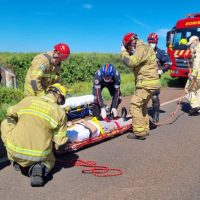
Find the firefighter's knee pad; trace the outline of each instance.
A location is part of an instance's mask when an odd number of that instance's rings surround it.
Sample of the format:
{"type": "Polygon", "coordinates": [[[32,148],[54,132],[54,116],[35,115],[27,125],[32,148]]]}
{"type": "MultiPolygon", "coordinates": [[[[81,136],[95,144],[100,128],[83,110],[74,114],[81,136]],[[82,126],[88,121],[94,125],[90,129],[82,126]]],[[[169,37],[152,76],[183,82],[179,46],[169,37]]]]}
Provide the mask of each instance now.
{"type": "Polygon", "coordinates": [[[158,103],[159,101],[159,95],[158,94],[154,94],[152,97],[153,104],[154,103],[158,103]]]}

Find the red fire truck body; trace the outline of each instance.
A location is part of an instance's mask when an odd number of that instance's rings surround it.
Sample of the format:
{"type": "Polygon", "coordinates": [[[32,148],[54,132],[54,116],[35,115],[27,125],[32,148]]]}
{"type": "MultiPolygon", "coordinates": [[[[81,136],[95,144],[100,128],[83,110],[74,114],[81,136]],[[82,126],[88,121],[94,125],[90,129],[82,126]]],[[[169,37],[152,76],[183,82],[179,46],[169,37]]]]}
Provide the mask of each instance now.
{"type": "Polygon", "coordinates": [[[190,14],[186,17],[188,18],[178,20],[176,24],[172,29],[172,30],[167,33],[167,51],[172,61],[172,67],[171,65],[170,75],[173,77],[183,78],[187,78],[191,64],[191,52],[188,48],[187,43],[188,42],[190,37],[194,35],[198,36],[200,39],[200,13],[195,13],[197,14],[190,14]]]}

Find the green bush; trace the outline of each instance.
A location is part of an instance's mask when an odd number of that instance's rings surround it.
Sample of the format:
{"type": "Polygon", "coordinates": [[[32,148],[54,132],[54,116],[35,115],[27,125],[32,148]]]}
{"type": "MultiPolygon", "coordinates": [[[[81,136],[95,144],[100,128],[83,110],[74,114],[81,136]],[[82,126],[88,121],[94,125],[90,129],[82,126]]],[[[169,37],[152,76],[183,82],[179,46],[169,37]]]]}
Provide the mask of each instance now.
{"type": "Polygon", "coordinates": [[[62,82],[66,84],[85,81],[90,81],[92,80],[95,73],[103,64],[107,63],[111,63],[120,71],[122,71],[123,67],[121,62],[120,55],[116,54],[107,54],[87,53],[80,53],[78,54],[72,54],[69,60],[66,61],[62,64],[61,77],[62,82]]]}
{"type": "Polygon", "coordinates": [[[23,96],[23,91],[19,89],[15,89],[11,88],[0,87],[0,105],[5,103],[9,104],[13,102],[17,102],[22,99],[24,95],[23,96]]]}
{"type": "Polygon", "coordinates": [[[10,88],[0,87],[0,121],[2,121],[5,117],[6,111],[9,106],[12,105],[16,104],[18,102],[24,97],[23,92],[22,90],[18,89],[14,89],[10,88]]]}

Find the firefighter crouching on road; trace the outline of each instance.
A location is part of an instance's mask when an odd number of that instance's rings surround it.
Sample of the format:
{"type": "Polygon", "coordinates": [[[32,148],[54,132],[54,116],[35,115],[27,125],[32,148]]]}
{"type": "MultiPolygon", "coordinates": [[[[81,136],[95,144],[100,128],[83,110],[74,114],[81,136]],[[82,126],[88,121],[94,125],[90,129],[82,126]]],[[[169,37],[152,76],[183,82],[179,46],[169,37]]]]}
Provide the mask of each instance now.
{"type": "Polygon", "coordinates": [[[67,59],[69,59],[68,58],[70,54],[70,50],[67,44],[61,43],[58,44],[54,46],[54,50],[49,52],[40,54],[38,55],[34,58],[28,71],[25,78],[24,92],[25,96],[41,96],[45,95],[46,91],[47,88],[51,85],[59,82],[59,75],[61,66],[61,62],[67,59]]]}
{"type": "Polygon", "coordinates": [[[128,134],[127,138],[132,139],[137,139],[144,140],[149,133],[149,119],[147,109],[147,105],[152,96],[160,87],[160,81],[158,73],[158,68],[156,60],[156,55],[154,51],[150,46],[143,43],[138,37],[135,33],[127,33],[124,37],[122,42],[121,49],[122,59],[123,63],[127,65],[133,71],[135,78],[136,90],[131,100],[130,113],[132,116],[133,133],[128,134]]]}
{"type": "Polygon", "coordinates": [[[189,40],[188,45],[190,45],[190,47],[192,55],[192,67],[191,72],[189,75],[185,88],[186,96],[189,102],[190,102],[191,110],[189,111],[189,115],[199,115],[200,105],[200,44],[199,37],[195,36],[191,36],[189,40]]]}
{"type": "Polygon", "coordinates": [[[93,83],[93,88],[94,102],[92,110],[93,114],[93,116],[98,118],[100,120],[105,119],[107,116],[105,105],[103,100],[102,93],[103,88],[108,88],[109,92],[112,97],[112,101],[110,109],[110,111],[114,118],[118,116],[117,111],[118,106],[121,102],[122,96],[121,98],[120,86],[120,82],[121,82],[119,73],[114,67],[112,64],[104,64],[95,74],[95,75],[93,83]]]}
{"type": "Polygon", "coordinates": [[[55,159],[52,150],[54,144],[56,150],[62,149],[68,140],[65,127],[66,123],[66,113],[59,105],[65,101],[66,92],[66,88],[57,83],[48,88],[45,96],[40,97],[36,96],[32,96],[26,97],[20,102],[16,105],[9,108],[7,114],[7,118],[1,124],[1,136],[7,150],[7,155],[9,160],[14,161],[15,167],[18,166],[18,170],[20,169],[24,169],[28,167],[29,171],[29,175],[31,178],[31,186],[42,186],[44,183],[44,179],[49,172],[51,171],[55,164],[55,159]]]}
{"type": "MultiPolygon", "coordinates": [[[[161,77],[161,74],[169,70],[172,64],[172,63],[169,57],[165,51],[157,47],[158,41],[158,35],[155,33],[150,33],[147,38],[147,40],[149,44],[154,50],[156,54],[158,69],[158,73],[161,77]]],[[[156,123],[159,121],[159,117],[160,103],[159,95],[160,93],[160,89],[159,89],[157,90],[156,90],[152,97],[152,102],[153,114],[152,119],[153,117],[153,122],[156,123]]]]}

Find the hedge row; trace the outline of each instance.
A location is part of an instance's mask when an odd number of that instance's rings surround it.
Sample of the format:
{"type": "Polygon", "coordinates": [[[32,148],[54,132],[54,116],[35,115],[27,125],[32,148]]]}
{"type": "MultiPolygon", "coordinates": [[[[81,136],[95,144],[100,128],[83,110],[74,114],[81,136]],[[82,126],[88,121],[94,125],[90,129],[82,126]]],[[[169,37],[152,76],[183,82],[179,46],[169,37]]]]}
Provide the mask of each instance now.
{"type": "MultiPolygon", "coordinates": [[[[122,64],[121,59],[119,54],[109,54],[87,53],[79,53],[77,54],[72,54],[68,60],[62,63],[61,72],[61,79],[64,84],[71,84],[75,82],[90,81],[91,81],[94,75],[98,68],[100,68],[103,64],[108,63],[112,63],[120,72],[124,72],[128,69],[122,64]]],[[[1,53],[0,56],[0,63],[5,63],[11,67],[14,71],[17,77],[17,83],[19,88],[23,88],[25,76],[27,71],[30,66],[32,60],[36,54],[36,53],[19,54],[1,53]]]]}

